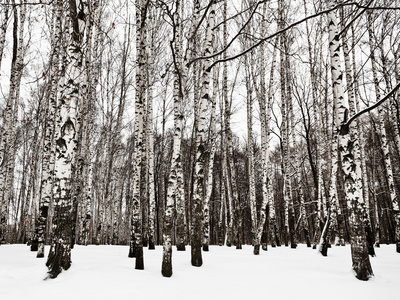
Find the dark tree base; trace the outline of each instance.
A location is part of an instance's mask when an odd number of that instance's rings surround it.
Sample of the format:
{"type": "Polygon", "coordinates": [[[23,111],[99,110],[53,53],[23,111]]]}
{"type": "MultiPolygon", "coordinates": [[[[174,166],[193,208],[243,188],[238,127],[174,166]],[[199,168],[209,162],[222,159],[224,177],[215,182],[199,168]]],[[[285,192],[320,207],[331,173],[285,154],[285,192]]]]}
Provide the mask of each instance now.
{"type": "Polygon", "coordinates": [[[209,245],[207,244],[203,244],[203,251],[208,252],[209,250],[209,245]]]}
{"type": "Polygon", "coordinates": [[[325,256],[326,258],[328,249],[329,248],[327,244],[325,243],[324,242],[321,246],[321,248],[320,253],[323,255],[321,256],[325,256]]]}
{"type": "Polygon", "coordinates": [[[129,258],[133,258],[136,257],[135,254],[135,250],[131,248],[129,248],[128,258],[129,256],[129,258]]]}
{"type": "MultiPolygon", "coordinates": [[[[262,249],[263,251],[267,251],[268,249],[267,243],[262,243],[262,249]]],[[[275,247],[273,243],[272,247],[275,247]]]]}
{"type": "Polygon", "coordinates": [[[53,279],[57,277],[61,272],[64,268],[64,270],[68,270],[70,268],[71,264],[71,258],[70,260],[71,254],[70,245],[63,245],[60,243],[55,243],[50,250],[50,251],[46,265],[49,269],[48,274],[49,274],[48,278],[52,278],[53,279]]]}
{"type": "Polygon", "coordinates": [[[136,247],[135,251],[136,257],[135,265],[135,269],[140,270],[144,270],[144,261],[143,252],[143,248],[139,246],[140,247],[136,247]]]}
{"type": "Polygon", "coordinates": [[[164,241],[163,250],[162,265],[161,272],[163,277],[171,277],[172,275],[172,251],[171,244],[169,243],[165,243],[164,241]]]}
{"type": "Polygon", "coordinates": [[[376,256],[375,251],[373,245],[374,241],[374,237],[370,227],[368,226],[365,227],[366,236],[366,240],[367,244],[368,252],[371,257],[375,257],[376,256]]]}
{"type": "Polygon", "coordinates": [[[163,277],[171,277],[173,273],[172,272],[172,267],[171,263],[164,262],[164,259],[162,263],[162,268],[161,272],[163,277]]]}
{"type": "Polygon", "coordinates": [[[260,251],[260,245],[258,244],[256,245],[254,245],[253,255],[254,254],[255,255],[259,255],[260,251]]]}
{"type": "Polygon", "coordinates": [[[181,243],[183,244],[179,244],[175,247],[177,247],[177,251],[186,251],[186,249],[185,244],[181,243]]]}
{"type": "Polygon", "coordinates": [[[201,247],[196,247],[192,245],[191,250],[192,248],[191,255],[191,262],[192,266],[198,267],[202,266],[202,260],[201,247]]]}
{"type": "Polygon", "coordinates": [[[148,248],[150,250],[155,250],[155,247],[154,240],[151,236],[149,239],[149,243],[148,248]]]}
{"type": "Polygon", "coordinates": [[[363,281],[368,281],[373,275],[372,269],[368,261],[368,264],[362,263],[361,263],[358,265],[353,265],[353,270],[354,270],[356,274],[356,278],[363,281]]]}
{"type": "Polygon", "coordinates": [[[241,250],[242,249],[242,245],[240,237],[240,234],[239,237],[237,239],[236,244],[236,248],[237,250],[241,250]]]}
{"type": "Polygon", "coordinates": [[[33,240],[30,248],[30,251],[35,252],[33,251],[38,251],[38,240],[34,239],[36,240],[33,240]]]}

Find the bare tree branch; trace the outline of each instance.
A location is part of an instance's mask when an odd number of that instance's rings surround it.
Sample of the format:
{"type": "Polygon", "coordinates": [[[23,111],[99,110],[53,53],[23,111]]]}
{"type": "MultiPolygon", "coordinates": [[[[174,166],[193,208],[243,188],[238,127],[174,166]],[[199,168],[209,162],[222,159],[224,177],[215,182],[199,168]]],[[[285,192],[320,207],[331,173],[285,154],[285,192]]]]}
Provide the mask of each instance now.
{"type": "Polygon", "coordinates": [[[366,108],[360,111],[354,115],[345,123],[341,125],[340,134],[344,134],[348,133],[350,124],[355,120],[364,114],[371,111],[376,108],[378,107],[388,99],[393,96],[400,87],[400,83],[398,83],[389,93],[380,100],[373,105],[366,108]]]}

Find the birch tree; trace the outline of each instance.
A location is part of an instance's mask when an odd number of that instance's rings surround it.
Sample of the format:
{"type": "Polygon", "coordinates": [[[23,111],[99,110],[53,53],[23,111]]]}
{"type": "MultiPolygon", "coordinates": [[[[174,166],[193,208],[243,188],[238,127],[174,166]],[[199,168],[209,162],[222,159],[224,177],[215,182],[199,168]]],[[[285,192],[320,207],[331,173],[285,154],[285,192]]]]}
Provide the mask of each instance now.
{"type": "MultiPolygon", "coordinates": [[[[183,98],[181,76],[181,59],[180,30],[180,9],[181,1],[177,0],[175,4],[173,35],[173,42],[177,46],[172,48],[174,51],[173,55],[174,65],[174,89],[173,93],[174,109],[174,127],[173,148],[171,168],[168,180],[166,207],[164,217],[163,240],[163,248],[162,275],[165,277],[172,277],[172,243],[173,235],[172,231],[175,206],[176,205],[177,209],[181,209],[181,198],[184,197],[183,188],[183,180],[182,159],[181,146],[183,119],[183,98]]],[[[181,241],[178,241],[178,246],[182,243],[184,245],[181,241]]],[[[182,212],[178,213],[183,216],[182,212]]]]}
{"type": "Polygon", "coordinates": [[[146,34],[145,36],[146,28],[148,1],[136,0],[136,53],[137,57],[136,76],[135,110],[135,123],[134,127],[135,141],[135,158],[133,184],[131,227],[130,255],[133,251],[136,258],[135,269],[143,270],[144,268],[142,233],[142,227],[140,190],[141,184],[140,184],[142,175],[141,172],[143,153],[143,134],[144,116],[145,94],[145,85],[146,83],[144,71],[145,60],[146,34]]]}
{"type": "MultiPolygon", "coordinates": [[[[196,156],[194,180],[194,187],[192,209],[192,236],[191,259],[192,265],[198,267],[202,265],[202,257],[201,253],[202,239],[202,226],[204,202],[204,188],[205,182],[204,178],[205,170],[206,144],[206,139],[205,135],[206,131],[206,116],[210,99],[210,69],[208,68],[211,64],[210,59],[206,59],[204,63],[201,88],[200,94],[200,98],[194,101],[198,101],[199,113],[196,125],[196,156]]],[[[212,1],[207,22],[207,26],[205,38],[204,53],[207,56],[212,53],[213,47],[212,43],[214,34],[215,16],[215,6],[214,1],[212,1]]]]}
{"type": "Polygon", "coordinates": [[[38,247],[37,258],[44,257],[45,231],[47,218],[49,214],[50,203],[53,196],[52,190],[53,186],[55,150],[54,135],[54,122],[57,105],[57,95],[59,74],[60,52],[62,26],[61,22],[62,18],[62,6],[59,1],[53,8],[55,14],[53,39],[52,44],[52,57],[50,73],[51,82],[50,83],[50,91],[48,103],[45,134],[44,138],[42,174],[42,182],[41,195],[39,205],[38,230],[38,247]]]}
{"type": "MultiPolygon", "coordinates": [[[[218,87],[218,72],[217,68],[213,68],[212,79],[213,84],[212,87],[211,106],[211,110],[209,136],[209,143],[208,148],[210,149],[210,153],[208,159],[207,173],[205,198],[204,209],[203,216],[204,214],[204,224],[203,251],[209,251],[210,225],[210,205],[209,205],[214,184],[213,176],[214,166],[214,159],[216,151],[216,106],[218,87]]],[[[214,37],[213,43],[214,49],[213,51],[215,52],[217,45],[216,39],[214,37]]]]}
{"type": "Polygon", "coordinates": [[[56,151],[54,189],[54,215],[53,224],[54,236],[46,264],[49,269],[49,278],[56,278],[62,270],[68,270],[71,265],[71,240],[74,234],[72,230],[71,222],[72,218],[71,212],[72,208],[72,188],[71,183],[78,145],[77,118],[77,113],[79,102],[79,85],[82,80],[81,63],[83,54],[81,46],[85,23],[84,20],[85,14],[84,9],[84,5],[81,1],[78,6],[75,0],[69,0],[68,5],[68,14],[66,22],[69,26],[69,39],[68,48],[69,60],[65,68],[65,79],[63,83],[60,87],[62,94],[60,101],[59,111],[57,112],[55,137],[56,151]]]}
{"type": "Polygon", "coordinates": [[[358,181],[361,179],[361,168],[359,160],[353,158],[356,152],[359,152],[359,142],[357,138],[354,134],[355,129],[354,126],[350,126],[349,130],[341,130],[341,127],[347,120],[348,109],[344,100],[344,93],[342,83],[342,74],[340,62],[340,38],[335,11],[328,12],[329,36],[329,50],[331,61],[331,72],[334,102],[334,107],[336,108],[335,121],[335,125],[339,138],[339,150],[341,154],[342,169],[344,174],[345,195],[350,214],[349,219],[351,234],[352,266],[356,277],[361,280],[368,280],[373,274],[369,259],[364,230],[362,208],[362,193],[361,186],[358,181]]]}

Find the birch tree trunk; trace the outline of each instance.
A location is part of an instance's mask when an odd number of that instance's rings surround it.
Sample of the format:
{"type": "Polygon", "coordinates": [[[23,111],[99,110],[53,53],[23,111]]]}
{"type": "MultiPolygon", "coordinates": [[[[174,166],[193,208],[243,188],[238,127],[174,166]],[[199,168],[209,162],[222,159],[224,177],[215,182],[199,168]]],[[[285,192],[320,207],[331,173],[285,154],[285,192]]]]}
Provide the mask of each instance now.
{"type": "Polygon", "coordinates": [[[62,7],[59,2],[53,8],[55,13],[54,28],[54,32],[52,44],[52,63],[50,73],[51,79],[50,86],[50,91],[48,103],[48,115],[46,119],[46,130],[44,138],[41,191],[41,195],[39,203],[38,232],[38,247],[37,258],[44,257],[44,252],[46,228],[46,224],[49,213],[49,208],[51,200],[53,196],[54,166],[55,147],[54,138],[54,122],[57,106],[58,72],[59,72],[61,36],[62,30],[61,20],[62,16],[62,7]]]}
{"type": "MultiPolygon", "coordinates": [[[[287,99],[288,95],[287,91],[285,55],[286,50],[285,43],[285,39],[284,35],[280,35],[280,72],[281,106],[281,116],[282,118],[280,132],[281,130],[281,162],[283,177],[283,187],[284,209],[284,228],[285,246],[289,246],[289,235],[291,236],[289,225],[290,214],[292,197],[291,192],[291,186],[289,170],[289,158],[288,129],[287,106],[287,99]]],[[[283,28],[283,4],[282,0],[279,0],[279,8],[280,28],[283,28]]]]}
{"type": "MultiPolygon", "coordinates": [[[[194,181],[194,187],[192,209],[192,233],[191,262],[193,266],[201,267],[202,263],[201,247],[202,245],[202,227],[204,203],[204,192],[205,182],[204,178],[205,170],[205,163],[207,154],[206,143],[206,117],[210,100],[209,88],[210,82],[210,71],[208,67],[212,64],[210,59],[206,59],[204,63],[200,96],[198,102],[199,113],[196,125],[196,155],[194,181]]],[[[209,11],[204,46],[204,56],[208,56],[212,54],[213,48],[215,16],[215,4],[214,0],[209,11]]]]}
{"type": "Polygon", "coordinates": [[[224,148],[225,143],[224,132],[224,121],[223,119],[224,113],[223,109],[224,101],[223,93],[221,93],[219,98],[220,104],[219,102],[220,108],[220,166],[221,164],[220,173],[220,211],[218,227],[219,229],[219,243],[218,241],[219,246],[223,246],[225,242],[228,229],[228,212],[226,198],[225,178],[224,165],[225,159],[224,161],[225,146],[224,148]],[[223,223],[226,226],[223,229],[223,223]]]}
{"type": "Polygon", "coordinates": [[[61,103],[57,113],[55,137],[56,151],[55,167],[54,198],[54,217],[53,221],[54,235],[46,264],[49,269],[49,278],[55,278],[60,274],[62,270],[68,270],[71,265],[71,240],[73,235],[71,223],[72,219],[71,211],[72,209],[72,188],[71,183],[77,150],[79,141],[77,139],[77,110],[79,103],[79,86],[82,81],[81,62],[83,54],[81,47],[81,40],[84,29],[84,20],[77,17],[84,15],[83,6],[81,2],[78,8],[75,0],[68,0],[69,15],[66,21],[69,26],[70,41],[67,49],[70,60],[66,67],[64,86],[59,86],[62,92],[61,103]]]}
{"type": "MultiPolygon", "coordinates": [[[[364,150],[364,145],[362,137],[361,125],[358,118],[353,134],[355,139],[359,140],[360,151],[355,153],[354,159],[361,167],[361,174],[356,174],[361,176],[361,178],[357,178],[357,184],[361,185],[358,187],[363,191],[361,200],[360,202],[362,206],[366,236],[368,251],[371,256],[375,256],[375,252],[373,246],[373,240],[370,223],[369,208],[368,188],[366,174],[366,166],[364,158],[365,157],[364,150]]],[[[350,51],[346,41],[346,31],[344,31],[342,35],[342,41],[344,57],[346,78],[348,95],[349,111],[351,116],[357,113],[356,108],[358,105],[358,100],[355,79],[352,75],[352,67],[350,57],[350,51]]]]}
{"type": "Polygon", "coordinates": [[[136,81],[135,108],[135,121],[134,125],[135,143],[135,161],[134,166],[133,189],[131,229],[130,252],[134,249],[136,260],[135,265],[135,269],[143,270],[144,268],[142,232],[142,227],[140,190],[141,184],[140,184],[142,175],[141,172],[143,153],[143,136],[144,114],[145,90],[146,81],[144,76],[145,54],[145,39],[147,11],[148,4],[146,0],[136,0],[136,42],[137,52],[136,81]]]}
{"type": "MultiPolygon", "coordinates": [[[[147,140],[148,162],[147,168],[148,172],[148,186],[149,208],[149,243],[148,250],[155,250],[155,224],[156,212],[155,191],[154,168],[154,144],[153,121],[153,86],[154,82],[152,78],[155,76],[154,67],[155,63],[154,62],[154,43],[155,42],[151,41],[148,57],[149,57],[149,64],[150,74],[148,77],[149,86],[148,84],[147,114],[147,127],[146,125],[147,133],[147,140]]],[[[153,21],[153,15],[149,13],[150,23],[153,21]]]]}
{"type": "MultiPolygon", "coordinates": [[[[227,155],[228,151],[227,147],[228,141],[228,137],[230,129],[230,105],[228,95],[228,71],[227,64],[225,61],[223,64],[223,92],[224,106],[222,111],[224,112],[224,123],[223,127],[224,131],[223,137],[224,143],[222,148],[221,148],[223,164],[222,163],[223,174],[223,178],[225,179],[228,202],[226,208],[227,221],[226,228],[227,234],[226,243],[229,248],[232,244],[233,234],[233,223],[234,219],[232,195],[231,186],[229,178],[228,167],[228,162],[227,155]]],[[[223,17],[224,21],[223,28],[223,47],[226,48],[227,44],[227,37],[228,37],[226,20],[227,18],[227,2],[228,1],[224,0],[223,7],[223,17]]],[[[222,54],[225,60],[227,56],[226,51],[222,54]]]]}
{"type": "Polygon", "coordinates": [[[357,181],[361,180],[361,168],[359,160],[353,158],[356,152],[359,152],[359,141],[354,136],[355,127],[351,125],[349,131],[341,130],[341,125],[347,121],[348,110],[345,103],[342,82],[343,75],[341,71],[340,60],[340,38],[335,11],[331,11],[328,15],[329,33],[329,49],[331,61],[331,72],[334,100],[334,106],[336,109],[335,120],[335,124],[339,137],[339,148],[341,155],[342,169],[344,174],[345,196],[347,204],[350,214],[349,219],[349,223],[351,234],[351,249],[353,269],[357,278],[361,280],[368,280],[373,274],[369,259],[364,230],[362,210],[362,195],[361,184],[357,181]]]}
{"type": "Polygon", "coordinates": [[[250,62],[246,60],[246,64],[245,68],[247,69],[246,76],[246,85],[247,95],[246,99],[247,105],[247,156],[248,160],[247,165],[248,176],[249,190],[250,213],[251,215],[251,223],[252,245],[255,245],[257,221],[256,196],[255,184],[254,165],[253,140],[253,123],[253,87],[251,83],[251,75],[255,72],[248,70],[253,68],[253,64],[254,58],[251,52],[250,58],[250,62]]]}
{"type": "Polygon", "coordinates": [[[86,245],[89,243],[89,237],[91,228],[92,214],[93,188],[93,155],[90,154],[94,152],[92,132],[94,128],[95,108],[94,104],[96,103],[97,98],[96,89],[98,84],[99,68],[101,57],[98,52],[100,41],[100,30],[99,25],[93,26],[100,23],[101,16],[101,12],[99,12],[99,1],[95,1],[90,7],[90,12],[88,21],[90,22],[87,26],[90,31],[88,34],[88,44],[91,48],[92,36],[95,36],[92,50],[87,52],[86,64],[87,88],[88,88],[87,95],[88,106],[87,109],[87,124],[84,129],[85,139],[86,139],[84,153],[86,152],[86,167],[83,176],[84,180],[81,198],[82,209],[81,216],[81,244],[86,245]],[[96,28],[96,34],[92,33],[96,28]]]}
{"type": "MultiPolygon", "coordinates": [[[[203,216],[204,214],[204,222],[203,226],[204,230],[203,243],[203,251],[209,251],[210,222],[210,207],[209,203],[210,201],[213,188],[213,180],[214,160],[216,149],[216,100],[218,88],[218,75],[217,68],[214,68],[212,76],[213,80],[213,84],[211,100],[211,115],[210,119],[209,140],[209,146],[208,146],[210,153],[208,159],[206,189],[203,216]]],[[[214,53],[216,50],[216,40],[213,40],[212,42],[214,46],[214,53]]]]}
{"type": "MultiPolygon", "coordinates": [[[[268,162],[268,141],[267,136],[269,132],[269,122],[267,126],[266,94],[265,79],[265,59],[264,55],[265,51],[265,45],[263,42],[260,46],[260,89],[257,90],[257,95],[260,111],[259,115],[261,127],[261,154],[262,176],[262,202],[260,210],[260,216],[258,220],[254,238],[254,249],[253,251],[254,255],[259,255],[259,251],[262,234],[267,217],[266,213],[268,202],[268,189],[267,185],[268,179],[268,175],[267,171],[268,167],[267,160],[268,162]]],[[[261,35],[265,36],[265,18],[263,17],[261,21],[261,35]]],[[[272,68],[275,67],[276,48],[274,47],[272,59],[272,68]]],[[[266,3],[263,6],[263,16],[266,12],[266,3]]],[[[273,79],[273,70],[271,70],[271,76],[273,79]]],[[[268,106],[268,114],[270,108],[268,106]]]]}
{"type": "MultiPolygon", "coordinates": [[[[174,110],[174,126],[173,149],[171,167],[168,180],[166,208],[164,213],[163,246],[162,273],[163,277],[172,277],[172,251],[173,229],[173,221],[175,210],[180,210],[182,206],[181,200],[184,196],[183,189],[182,155],[181,150],[183,111],[183,100],[181,76],[181,65],[180,67],[181,57],[180,32],[179,27],[181,26],[179,12],[181,2],[178,0],[175,3],[175,16],[174,20],[175,26],[173,29],[174,33],[174,40],[170,43],[174,51],[174,88],[173,92],[174,110]],[[173,44],[175,42],[175,48],[173,44]]],[[[183,236],[178,235],[177,247],[184,247],[184,242],[178,239],[183,236]]],[[[178,215],[183,216],[183,212],[179,211],[178,215]]],[[[177,220],[177,223],[183,223],[183,220],[177,220]]],[[[177,224],[178,227],[183,225],[177,224]]]]}

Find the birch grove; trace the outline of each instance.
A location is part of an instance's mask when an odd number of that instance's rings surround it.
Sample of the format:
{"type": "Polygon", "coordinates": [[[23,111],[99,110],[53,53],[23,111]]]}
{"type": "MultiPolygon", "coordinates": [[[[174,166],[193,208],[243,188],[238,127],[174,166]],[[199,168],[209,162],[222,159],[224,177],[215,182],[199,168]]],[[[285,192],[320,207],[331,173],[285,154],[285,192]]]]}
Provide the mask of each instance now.
{"type": "Polygon", "coordinates": [[[368,280],[374,275],[369,258],[380,244],[396,244],[394,251],[400,252],[399,174],[400,159],[399,66],[400,62],[398,1],[370,0],[356,1],[205,1],[195,0],[75,1],[42,1],[38,4],[23,0],[2,0],[0,6],[0,243],[27,243],[39,258],[47,257],[49,278],[55,278],[72,266],[74,245],[129,245],[128,257],[135,257],[135,269],[143,270],[145,250],[162,246],[161,275],[167,277],[173,276],[172,247],[180,251],[190,250],[192,266],[206,265],[202,251],[213,251],[213,245],[241,248],[245,244],[253,246],[255,255],[272,255],[263,251],[283,245],[294,249],[302,243],[326,256],[331,245],[351,247],[352,266],[357,279],[368,280]]]}

